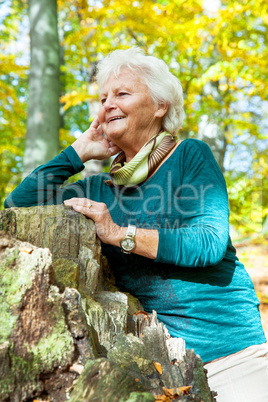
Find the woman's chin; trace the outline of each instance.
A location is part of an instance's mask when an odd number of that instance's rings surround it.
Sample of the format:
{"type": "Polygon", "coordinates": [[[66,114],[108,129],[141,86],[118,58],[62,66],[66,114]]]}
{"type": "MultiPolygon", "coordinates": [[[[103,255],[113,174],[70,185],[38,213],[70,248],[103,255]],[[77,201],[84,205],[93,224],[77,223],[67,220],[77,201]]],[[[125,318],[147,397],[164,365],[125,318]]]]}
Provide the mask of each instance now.
{"type": "Polygon", "coordinates": [[[108,140],[113,142],[114,143],[119,146],[119,144],[117,144],[117,141],[120,141],[120,138],[122,138],[123,133],[119,131],[107,130],[107,132],[105,132],[105,134],[108,140]]]}

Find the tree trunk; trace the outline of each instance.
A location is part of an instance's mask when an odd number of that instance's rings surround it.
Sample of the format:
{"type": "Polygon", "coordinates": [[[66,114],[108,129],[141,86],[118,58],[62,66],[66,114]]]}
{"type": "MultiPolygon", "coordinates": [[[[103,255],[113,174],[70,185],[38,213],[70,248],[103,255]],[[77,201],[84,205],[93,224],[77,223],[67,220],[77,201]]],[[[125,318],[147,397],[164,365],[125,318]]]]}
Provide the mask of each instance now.
{"type": "Polygon", "coordinates": [[[96,236],[94,223],[71,208],[62,205],[27,208],[11,208],[0,212],[0,289],[0,401],[21,402],[31,398],[61,402],[68,400],[75,402],[92,400],[117,402],[154,401],[153,395],[168,396],[172,401],[180,394],[180,401],[210,402],[214,400],[207,382],[201,359],[192,351],[185,351],[184,340],[170,337],[166,328],[158,322],[156,312],[148,314],[142,310],[142,306],[136,298],[116,288],[113,276],[105,258],[101,256],[100,243],[96,236]]]}
{"type": "Polygon", "coordinates": [[[29,92],[28,113],[26,143],[24,158],[24,177],[28,175],[36,167],[47,162],[59,153],[59,128],[60,124],[59,105],[59,68],[60,64],[59,57],[59,42],[57,26],[57,0],[29,0],[30,40],[31,38],[31,63],[29,81],[29,92]]]}
{"type": "Polygon", "coordinates": [[[267,215],[264,221],[262,228],[262,233],[264,234],[268,234],[268,215],[267,215]]]}

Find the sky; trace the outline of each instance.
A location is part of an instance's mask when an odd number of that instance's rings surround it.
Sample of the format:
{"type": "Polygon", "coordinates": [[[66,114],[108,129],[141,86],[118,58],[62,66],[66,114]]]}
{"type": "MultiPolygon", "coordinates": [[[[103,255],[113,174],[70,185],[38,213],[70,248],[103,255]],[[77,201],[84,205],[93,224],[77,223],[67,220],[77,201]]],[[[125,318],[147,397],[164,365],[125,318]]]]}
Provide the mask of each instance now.
{"type": "Polygon", "coordinates": [[[9,0],[5,0],[1,2],[0,3],[0,21],[2,21],[2,20],[8,13],[10,9],[11,1],[9,0]]]}

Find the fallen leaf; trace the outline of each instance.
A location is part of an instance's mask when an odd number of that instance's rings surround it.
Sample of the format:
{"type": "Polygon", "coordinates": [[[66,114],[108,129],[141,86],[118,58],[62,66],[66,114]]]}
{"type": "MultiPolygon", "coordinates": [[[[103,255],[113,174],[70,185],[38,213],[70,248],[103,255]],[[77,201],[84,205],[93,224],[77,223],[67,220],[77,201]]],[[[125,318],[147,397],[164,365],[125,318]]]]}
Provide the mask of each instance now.
{"type": "Polygon", "coordinates": [[[181,387],[176,388],[171,388],[169,389],[165,387],[162,387],[163,391],[163,395],[155,395],[154,397],[156,402],[171,402],[180,398],[180,396],[188,394],[188,393],[192,386],[183,386],[181,387]]]}
{"type": "Polygon", "coordinates": [[[177,388],[168,389],[164,387],[162,387],[164,394],[169,397],[173,399],[174,399],[173,397],[177,392],[177,388]]]}
{"type": "Polygon", "coordinates": [[[183,386],[178,388],[177,389],[177,390],[184,395],[184,394],[188,394],[188,393],[192,387],[193,386],[183,386]]]}
{"type": "Polygon", "coordinates": [[[156,369],[161,375],[162,373],[162,367],[160,363],[153,361],[155,362],[153,362],[156,369]]]}
{"type": "Polygon", "coordinates": [[[155,401],[156,402],[172,402],[172,400],[170,398],[165,395],[154,395],[155,401]]]}
{"type": "Polygon", "coordinates": [[[26,248],[19,248],[19,249],[20,252],[24,252],[28,254],[31,254],[33,252],[33,248],[28,248],[24,247],[26,248]]]}
{"type": "Polygon", "coordinates": [[[145,320],[148,316],[148,313],[144,311],[139,311],[141,310],[137,311],[136,313],[133,314],[138,316],[139,315],[144,315],[145,320]]]}
{"type": "Polygon", "coordinates": [[[38,400],[34,399],[33,402],[50,402],[47,400],[38,400]]]}

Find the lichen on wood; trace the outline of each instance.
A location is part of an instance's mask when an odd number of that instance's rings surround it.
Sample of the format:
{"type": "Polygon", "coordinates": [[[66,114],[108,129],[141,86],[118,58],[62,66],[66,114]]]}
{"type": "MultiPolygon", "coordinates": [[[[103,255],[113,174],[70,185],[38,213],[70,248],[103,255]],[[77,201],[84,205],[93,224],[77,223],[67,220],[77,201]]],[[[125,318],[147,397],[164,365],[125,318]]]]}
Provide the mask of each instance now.
{"type": "Polygon", "coordinates": [[[96,237],[96,233],[94,223],[82,215],[76,212],[70,207],[60,205],[58,206],[52,205],[50,206],[39,206],[28,208],[11,208],[4,211],[0,211],[0,229],[22,241],[28,242],[38,247],[47,248],[51,251],[53,262],[54,278],[58,287],[62,290],[66,287],[73,287],[77,288],[83,297],[90,297],[94,294],[97,284],[100,267],[100,263],[101,249],[100,242],[96,237]]]}
{"type": "Polygon", "coordinates": [[[53,402],[93,400],[117,402],[154,401],[153,394],[163,394],[163,387],[191,386],[189,393],[180,397],[180,401],[213,402],[213,395],[209,388],[201,359],[192,351],[185,351],[184,341],[170,337],[164,326],[158,322],[156,312],[149,314],[143,311],[141,303],[130,294],[121,292],[116,286],[113,275],[106,260],[101,254],[101,247],[92,221],[68,207],[62,205],[25,208],[13,208],[0,212],[0,275],[0,401],[23,402],[32,398],[53,402]]]}
{"type": "Polygon", "coordinates": [[[1,247],[0,282],[1,293],[0,302],[1,307],[0,318],[1,360],[0,400],[7,398],[11,400],[25,400],[35,392],[43,392],[44,384],[40,379],[41,375],[51,373],[60,366],[64,369],[70,365],[74,358],[75,346],[67,326],[59,289],[50,283],[52,266],[51,252],[47,249],[40,249],[28,243],[23,243],[2,234],[0,243],[1,247]],[[28,253],[27,249],[32,251],[28,253]]]}
{"type": "Polygon", "coordinates": [[[121,402],[132,402],[136,401],[147,402],[154,402],[154,396],[147,392],[145,388],[124,370],[109,360],[103,358],[92,361],[89,361],[86,366],[84,371],[81,375],[75,388],[71,395],[70,402],[79,402],[95,400],[98,401],[121,402]]]}

